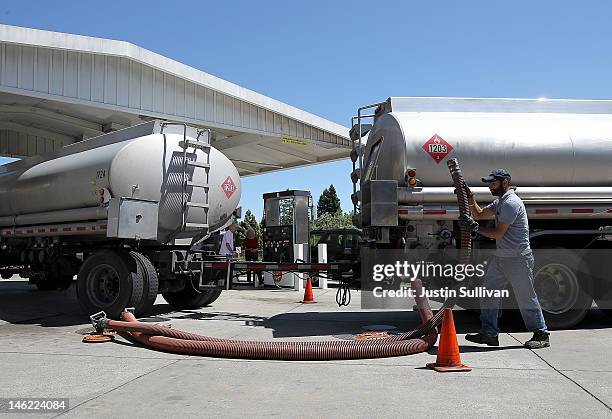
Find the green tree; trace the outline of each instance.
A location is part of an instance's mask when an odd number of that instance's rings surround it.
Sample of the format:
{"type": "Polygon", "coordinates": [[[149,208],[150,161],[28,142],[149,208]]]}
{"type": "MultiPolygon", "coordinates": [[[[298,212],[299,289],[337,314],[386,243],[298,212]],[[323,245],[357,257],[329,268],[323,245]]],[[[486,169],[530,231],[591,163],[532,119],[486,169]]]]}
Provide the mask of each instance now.
{"type": "Polygon", "coordinates": [[[311,230],[328,230],[342,228],[349,228],[354,226],[352,220],[352,212],[342,213],[344,212],[340,211],[334,214],[325,213],[323,214],[311,223],[311,230]]]}
{"type": "Polygon", "coordinates": [[[317,217],[320,217],[324,214],[336,214],[341,213],[341,204],[340,200],[337,195],[335,187],[331,184],[329,188],[324,189],[320,197],[317,204],[317,217]]]}

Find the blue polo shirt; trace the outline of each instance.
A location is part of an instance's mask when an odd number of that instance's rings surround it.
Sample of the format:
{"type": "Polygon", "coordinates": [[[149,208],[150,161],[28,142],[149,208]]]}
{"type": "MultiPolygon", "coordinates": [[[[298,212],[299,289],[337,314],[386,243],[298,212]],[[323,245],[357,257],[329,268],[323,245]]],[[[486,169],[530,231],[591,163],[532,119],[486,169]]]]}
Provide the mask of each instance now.
{"type": "Polygon", "coordinates": [[[531,253],[529,238],[529,227],[526,209],[521,199],[517,196],[513,190],[508,190],[504,195],[498,198],[490,204],[484,207],[492,210],[495,214],[496,227],[500,222],[510,224],[508,229],[502,238],[496,241],[497,250],[496,255],[502,257],[516,257],[531,253]]]}

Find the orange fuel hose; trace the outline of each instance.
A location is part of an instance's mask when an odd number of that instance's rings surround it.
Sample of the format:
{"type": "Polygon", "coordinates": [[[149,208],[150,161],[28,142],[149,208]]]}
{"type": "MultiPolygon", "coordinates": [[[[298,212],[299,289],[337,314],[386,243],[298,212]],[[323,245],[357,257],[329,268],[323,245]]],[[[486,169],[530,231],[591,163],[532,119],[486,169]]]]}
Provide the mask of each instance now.
{"type": "MultiPolygon", "coordinates": [[[[214,338],[181,331],[168,327],[138,322],[133,314],[126,311],[123,315],[123,321],[104,320],[104,327],[119,332],[127,338],[148,347],[161,351],[181,354],[228,358],[279,360],[333,360],[390,357],[408,355],[428,351],[437,341],[437,331],[432,321],[433,315],[427,299],[423,297],[417,297],[416,302],[422,322],[420,327],[412,331],[374,340],[312,341],[308,342],[272,341],[243,341],[214,338]]],[[[421,281],[414,281],[417,296],[421,294],[421,281]]]]}

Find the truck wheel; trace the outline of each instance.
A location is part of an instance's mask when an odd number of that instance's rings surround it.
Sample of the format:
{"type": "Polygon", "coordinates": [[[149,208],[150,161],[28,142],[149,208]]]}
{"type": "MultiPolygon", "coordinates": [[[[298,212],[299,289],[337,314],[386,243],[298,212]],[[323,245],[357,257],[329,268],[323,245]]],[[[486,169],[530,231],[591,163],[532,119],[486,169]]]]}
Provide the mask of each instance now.
{"type": "Polygon", "coordinates": [[[118,318],[123,310],[127,307],[134,307],[140,302],[143,292],[143,271],[133,256],[124,252],[108,251],[101,251],[88,257],[82,265],[77,278],[77,297],[83,311],[89,315],[104,310],[109,318],[118,318]]]}
{"type": "Polygon", "coordinates": [[[165,300],[174,308],[178,310],[191,309],[195,309],[203,307],[212,303],[221,295],[221,290],[206,290],[200,291],[195,288],[197,287],[190,279],[186,279],[185,287],[181,291],[175,292],[167,292],[162,294],[165,300]]]}
{"type": "Polygon", "coordinates": [[[137,262],[142,273],[143,277],[143,291],[139,302],[135,306],[135,316],[141,316],[146,315],[152,308],[157,297],[159,284],[157,272],[154,266],[148,258],[142,254],[134,251],[130,252],[130,254],[137,262]]]}
{"type": "Polygon", "coordinates": [[[534,287],[541,305],[547,325],[550,329],[557,329],[573,327],[583,320],[591,306],[593,301],[591,289],[592,285],[591,276],[586,267],[575,253],[565,249],[553,249],[544,251],[539,255],[535,253],[534,287]]]}

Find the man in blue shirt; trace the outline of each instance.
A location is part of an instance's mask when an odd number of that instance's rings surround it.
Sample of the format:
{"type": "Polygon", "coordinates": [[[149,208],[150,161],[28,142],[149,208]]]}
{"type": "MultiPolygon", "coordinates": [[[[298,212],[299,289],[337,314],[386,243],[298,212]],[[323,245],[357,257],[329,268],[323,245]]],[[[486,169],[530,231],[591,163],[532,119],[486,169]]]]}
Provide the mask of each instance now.
{"type": "MultiPolygon", "coordinates": [[[[483,286],[491,290],[500,290],[509,282],[513,290],[524,322],[527,328],[534,333],[532,338],[524,344],[528,349],[537,349],[550,346],[549,336],[540,305],[533,286],[533,276],[534,260],[529,241],[529,228],[526,209],[522,201],[510,187],[511,176],[505,169],[496,169],[481,180],[487,183],[492,194],[498,198],[490,204],[481,208],[475,200],[470,190],[466,187],[471,212],[475,220],[495,216],[495,230],[478,230],[478,234],[496,240],[496,252],[486,274],[483,286]]],[[[481,314],[481,332],[465,336],[468,341],[491,346],[499,346],[498,335],[498,317],[500,306],[500,297],[485,297],[480,300],[481,314]]]]}

